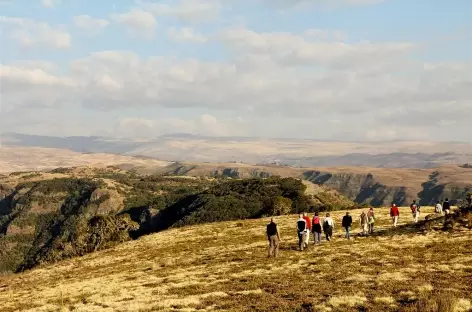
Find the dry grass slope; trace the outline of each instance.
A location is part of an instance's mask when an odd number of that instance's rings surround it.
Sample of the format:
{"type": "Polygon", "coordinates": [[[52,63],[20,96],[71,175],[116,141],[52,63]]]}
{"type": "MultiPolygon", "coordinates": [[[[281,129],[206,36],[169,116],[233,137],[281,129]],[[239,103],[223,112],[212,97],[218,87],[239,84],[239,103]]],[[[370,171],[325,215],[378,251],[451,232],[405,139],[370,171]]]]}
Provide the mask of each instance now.
{"type": "MultiPolygon", "coordinates": [[[[371,237],[358,237],[350,241],[344,240],[338,226],[334,241],[301,252],[297,251],[294,229],[295,216],[278,217],[283,240],[280,258],[267,258],[264,230],[267,220],[252,220],[201,225],[157,233],[117,247],[21,274],[0,277],[0,301],[4,312],[21,311],[414,311],[446,311],[467,312],[472,308],[472,230],[464,230],[448,233],[440,231],[416,233],[403,229],[371,237]]],[[[391,228],[387,209],[378,209],[377,214],[377,229],[391,228]]],[[[402,208],[401,225],[412,220],[407,208],[402,208]]],[[[334,212],[338,224],[344,212],[334,212]]],[[[425,213],[429,213],[432,208],[425,208],[425,213]]],[[[352,211],[356,217],[361,211],[352,211]]]]}
{"type": "Polygon", "coordinates": [[[125,164],[132,164],[132,166],[151,166],[157,168],[168,165],[169,162],[150,159],[112,154],[99,153],[89,154],[80,153],[65,149],[46,148],[36,147],[24,147],[0,146],[0,172],[5,173],[24,171],[34,171],[54,169],[60,167],[88,166],[99,167],[105,167],[110,165],[125,164]]]}

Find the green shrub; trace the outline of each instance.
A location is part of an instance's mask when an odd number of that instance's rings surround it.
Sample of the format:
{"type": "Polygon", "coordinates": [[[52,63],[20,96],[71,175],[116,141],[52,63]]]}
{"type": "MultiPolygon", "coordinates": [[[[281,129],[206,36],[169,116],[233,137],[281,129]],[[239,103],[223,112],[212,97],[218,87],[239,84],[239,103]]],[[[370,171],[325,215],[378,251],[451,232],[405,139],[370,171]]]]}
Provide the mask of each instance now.
{"type": "Polygon", "coordinates": [[[267,208],[265,210],[264,214],[268,216],[276,216],[288,214],[292,211],[292,201],[289,199],[282,196],[277,196],[271,200],[268,204],[267,208]]]}
{"type": "Polygon", "coordinates": [[[174,226],[220,221],[256,218],[269,214],[294,212],[306,210],[308,206],[308,198],[304,195],[305,185],[299,180],[291,178],[271,177],[267,179],[257,178],[222,182],[200,193],[184,197],[180,200],[160,211],[155,219],[154,226],[155,231],[174,226]],[[273,202],[278,197],[285,207],[274,208],[273,202]]]}

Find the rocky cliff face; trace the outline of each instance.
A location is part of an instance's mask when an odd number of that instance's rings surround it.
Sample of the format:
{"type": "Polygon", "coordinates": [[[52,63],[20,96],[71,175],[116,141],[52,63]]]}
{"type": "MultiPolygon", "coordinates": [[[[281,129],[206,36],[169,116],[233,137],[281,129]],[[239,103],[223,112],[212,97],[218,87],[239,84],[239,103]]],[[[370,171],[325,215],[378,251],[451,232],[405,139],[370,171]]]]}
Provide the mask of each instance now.
{"type": "Polygon", "coordinates": [[[421,205],[434,205],[438,200],[442,201],[446,198],[450,199],[453,205],[457,199],[464,198],[468,192],[472,191],[472,184],[462,183],[447,183],[441,182],[439,170],[431,173],[427,179],[420,185],[415,185],[411,187],[386,185],[379,180],[374,174],[369,173],[365,174],[361,174],[341,172],[335,173],[319,171],[308,171],[303,173],[303,178],[316,184],[323,185],[336,190],[350,199],[359,204],[366,204],[376,206],[388,206],[395,202],[398,205],[409,205],[413,200],[418,199],[421,205]]]}
{"type": "Polygon", "coordinates": [[[350,199],[359,204],[367,204],[375,206],[389,205],[390,203],[394,202],[400,205],[406,204],[410,199],[415,198],[413,193],[411,195],[405,187],[393,187],[384,185],[375,179],[372,174],[334,173],[316,171],[308,171],[303,174],[303,178],[316,184],[324,185],[328,187],[336,190],[350,199]]]}
{"type": "Polygon", "coordinates": [[[246,171],[248,170],[241,170],[238,168],[225,168],[223,169],[216,169],[212,172],[212,176],[217,177],[241,178],[268,178],[272,176],[273,174],[269,171],[258,169],[257,168],[252,170],[246,171]]]}
{"type": "Polygon", "coordinates": [[[107,189],[103,183],[86,179],[62,178],[21,183],[13,187],[6,184],[1,187],[0,210],[0,270],[9,271],[15,270],[21,263],[20,269],[29,268],[39,264],[86,253],[92,250],[103,248],[114,242],[118,242],[129,239],[129,231],[136,229],[136,224],[130,220],[129,216],[119,216],[115,214],[123,209],[123,201],[116,191],[107,189]]]}

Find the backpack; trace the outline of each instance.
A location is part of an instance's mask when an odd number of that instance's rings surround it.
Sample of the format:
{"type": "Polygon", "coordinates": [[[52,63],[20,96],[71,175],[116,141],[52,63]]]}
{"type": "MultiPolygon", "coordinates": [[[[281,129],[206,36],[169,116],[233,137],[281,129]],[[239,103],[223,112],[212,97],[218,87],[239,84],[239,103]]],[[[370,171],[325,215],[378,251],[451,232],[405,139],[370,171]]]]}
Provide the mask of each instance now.
{"type": "Polygon", "coordinates": [[[297,221],[297,226],[298,230],[300,233],[306,230],[306,221],[302,220],[298,220],[300,221],[297,221]]]}
{"type": "Polygon", "coordinates": [[[277,235],[277,225],[274,223],[272,222],[267,225],[267,235],[270,236],[277,235]]]}
{"type": "Polygon", "coordinates": [[[323,227],[326,228],[330,227],[330,225],[328,219],[326,219],[325,221],[324,219],[323,227]]]}
{"type": "Polygon", "coordinates": [[[320,224],[320,218],[318,217],[314,217],[313,220],[313,225],[318,224],[320,224]]]}
{"type": "Polygon", "coordinates": [[[416,213],[417,209],[417,205],[415,204],[411,204],[410,208],[411,208],[412,213],[416,213]]]}

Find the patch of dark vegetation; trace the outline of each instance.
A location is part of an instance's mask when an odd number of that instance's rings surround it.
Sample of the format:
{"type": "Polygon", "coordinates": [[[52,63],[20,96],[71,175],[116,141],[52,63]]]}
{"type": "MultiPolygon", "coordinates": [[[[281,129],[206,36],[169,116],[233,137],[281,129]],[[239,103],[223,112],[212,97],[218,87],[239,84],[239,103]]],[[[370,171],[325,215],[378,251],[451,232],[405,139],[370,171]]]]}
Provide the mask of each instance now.
{"type": "Polygon", "coordinates": [[[267,179],[257,179],[233,180],[219,184],[203,192],[185,197],[174,204],[160,211],[153,220],[153,230],[158,231],[172,227],[211,222],[256,218],[266,215],[271,215],[275,212],[280,211],[284,213],[294,213],[310,209],[308,198],[304,193],[306,187],[299,179],[272,177],[267,179]],[[279,201],[274,201],[278,196],[289,200],[279,201]],[[286,208],[275,207],[273,205],[288,206],[290,202],[290,206],[286,208]]]}
{"type": "Polygon", "coordinates": [[[52,173],[63,174],[67,174],[71,172],[73,168],[68,168],[58,167],[60,168],[56,168],[50,171],[52,173]]]}
{"type": "Polygon", "coordinates": [[[49,263],[76,256],[81,256],[87,253],[108,247],[125,240],[129,239],[129,231],[137,228],[137,224],[132,221],[128,215],[116,216],[89,216],[89,207],[88,203],[92,193],[96,189],[96,185],[84,185],[69,196],[59,212],[50,214],[42,220],[43,226],[38,227],[32,247],[25,256],[23,263],[18,267],[17,273],[44,263],[49,263]]]}

